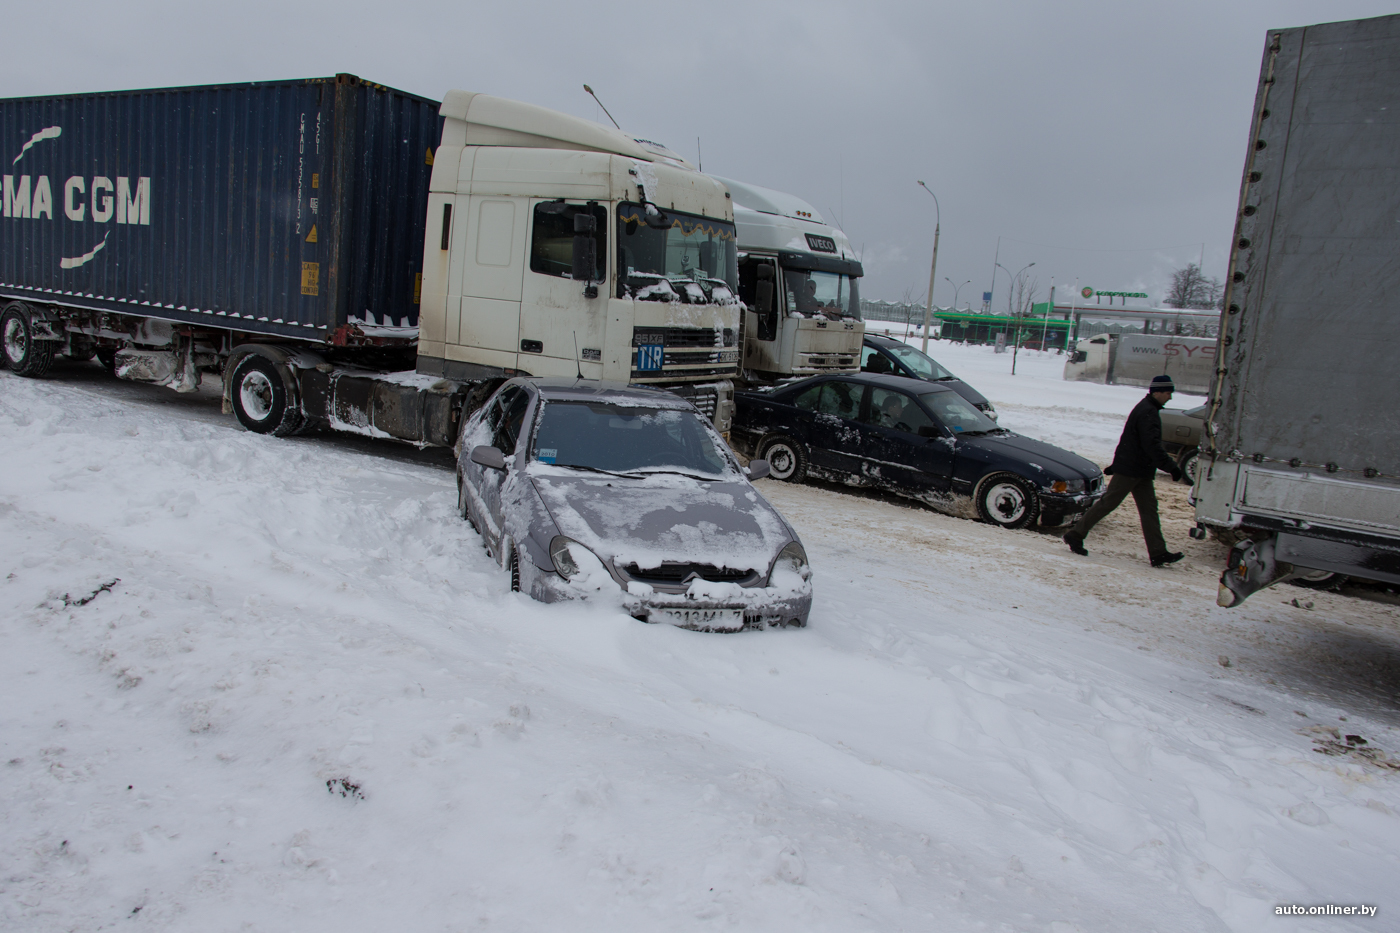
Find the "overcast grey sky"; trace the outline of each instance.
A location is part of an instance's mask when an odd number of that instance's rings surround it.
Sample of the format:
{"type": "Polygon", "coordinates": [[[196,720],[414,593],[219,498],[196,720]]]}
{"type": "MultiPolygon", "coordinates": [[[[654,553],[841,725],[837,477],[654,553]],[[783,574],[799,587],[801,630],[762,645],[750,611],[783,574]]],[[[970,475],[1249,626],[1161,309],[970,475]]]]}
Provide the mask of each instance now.
{"type": "MultiPolygon", "coordinates": [[[[1224,0],[1149,4],[1129,1],[841,2],[576,3],[132,2],[15,5],[4,16],[5,55],[0,60],[0,97],[319,76],[345,72],[434,98],[455,87],[511,97],[607,122],[580,85],[589,82],[626,131],[661,141],[694,161],[700,136],[705,170],[794,193],[837,219],[865,260],[864,297],[923,300],[933,239],[935,203],[915,182],[926,180],[940,201],[942,230],[935,301],[948,306],[961,282],[960,303],[977,303],[990,284],[999,235],[1001,263],[1013,272],[1032,262],[1043,298],[1053,276],[1059,298],[1077,283],[1105,290],[1143,290],[1160,300],[1173,269],[1203,256],[1206,275],[1223,276],[1265,30],[1392,13],[1395,8],[1369,0],[1224,0]]],[[[1004,308],[1008,275],[998,272],[996,304],[1004,308]]]]}

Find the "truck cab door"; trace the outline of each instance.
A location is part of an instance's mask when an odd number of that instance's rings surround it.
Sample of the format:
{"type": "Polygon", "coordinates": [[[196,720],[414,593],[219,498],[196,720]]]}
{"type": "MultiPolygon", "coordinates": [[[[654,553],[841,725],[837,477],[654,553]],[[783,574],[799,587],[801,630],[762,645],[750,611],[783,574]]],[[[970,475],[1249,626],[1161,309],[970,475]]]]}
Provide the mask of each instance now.
{"type": "Polygon", "coordinates": [[[771,372],[779,372],[779,322],[782,316],[781,297],[778,283],[776,262],[773,258],[749,255],[741,259],[739,265],[739,296],[747,308],[743,325],[743,368],[771,372]]]}
{"type": "Polygon", "coordinates": [[[518,366],[520,314],[526,238],[526,200],[521,198],[457,195],[453,213],[463,221],[454,223],[448,285],[446,342],[449,346],[447,358],[510,369],[518,366]]]}
{"type": "Polygon", "coordinates": [[[588,378],[601,378],[608,297],[607,275],[609,230],[608,211],[603,204],[578,201],[532,199],[529,205],[527,266],[525,270],[520,310],[519,367],[535,375],[574,375],[580,371],[588,378]],[[596,218],[594,284],[598,286],[597,298],[585,298],[585,284],[571,278],[575,214],[590,212],[596,218]]]}

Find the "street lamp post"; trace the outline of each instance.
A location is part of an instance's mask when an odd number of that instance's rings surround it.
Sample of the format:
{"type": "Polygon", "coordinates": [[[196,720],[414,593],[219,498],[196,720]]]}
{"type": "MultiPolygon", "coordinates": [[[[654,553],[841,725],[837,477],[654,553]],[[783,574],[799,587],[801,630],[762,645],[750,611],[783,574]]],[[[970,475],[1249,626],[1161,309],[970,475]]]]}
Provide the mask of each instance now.
{"type": "Polygon", "coordinates": [[[931,263],[929,287],[925,310],[922,345],[922,350],[926,355],[928,347],[928,336],[931,320],[934,287],[936,282],[936,265],[941,223],[941,211],[936,196],[921,179],[918,183],[925,190],[935,199],[936,215],[935,237],[931,263]]]}
{"type": "MultiPolygon", "coordinates": [[[[953,306],[953,310],[957,310],[958,295],[960,292],[960,288],[967,284],[970,284],[970,280],[967,280],[960,285],[955,285],[955,298],[953,306]]],[[[945,276],[945,281],[949,281],[950,284],[954,284],[951,279],[945,276]]]]}

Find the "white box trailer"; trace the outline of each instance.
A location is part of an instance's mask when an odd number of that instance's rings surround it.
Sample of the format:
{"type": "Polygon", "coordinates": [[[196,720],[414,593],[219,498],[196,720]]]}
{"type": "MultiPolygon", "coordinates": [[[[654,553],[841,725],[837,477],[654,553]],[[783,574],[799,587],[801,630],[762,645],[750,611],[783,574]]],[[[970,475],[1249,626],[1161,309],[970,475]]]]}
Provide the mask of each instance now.
{"type": "Polygon", "coordinates": [[[1286,579],[1332,573],[1400,584],[1400,406],[1396,405],[1400,320],[1394,304],[1400,277],[1400,15],[1370,19],[1272,31],[1267,37],[1242,183],[1216,367],[1195,490],[1197,521],[1239,539],[1229,555],[1217,597],[1222,606],[1236,605],[1255,591],[1286,579]]]}

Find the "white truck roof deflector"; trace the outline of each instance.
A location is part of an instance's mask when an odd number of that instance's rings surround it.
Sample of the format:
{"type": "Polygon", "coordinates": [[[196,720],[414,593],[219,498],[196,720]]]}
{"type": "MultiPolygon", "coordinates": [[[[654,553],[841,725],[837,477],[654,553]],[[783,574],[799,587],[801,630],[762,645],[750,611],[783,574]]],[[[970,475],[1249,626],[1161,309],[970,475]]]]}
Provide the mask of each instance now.
{"type": "Polygon", "coordinates": [[[590,121],[531,104],[474,92],[454,90],[446,92],[439,112],[444,118],[466,123],[465,145],[564,149],[612,153],[650,162],[657,161],[658,156],[622,132],[590,121]]]}
{"type": "Polygon", "coordinates": [[[798,219],[809,220],[825,224],[824,218],[811,204],[791,194],[718,176],[712,176],[725,185],[730,191],[735,204],[753,211],[798,219]]]}

